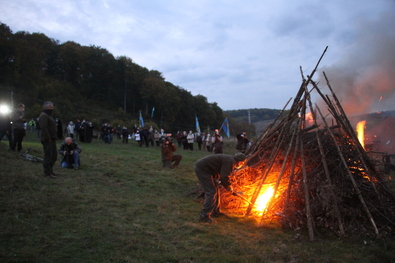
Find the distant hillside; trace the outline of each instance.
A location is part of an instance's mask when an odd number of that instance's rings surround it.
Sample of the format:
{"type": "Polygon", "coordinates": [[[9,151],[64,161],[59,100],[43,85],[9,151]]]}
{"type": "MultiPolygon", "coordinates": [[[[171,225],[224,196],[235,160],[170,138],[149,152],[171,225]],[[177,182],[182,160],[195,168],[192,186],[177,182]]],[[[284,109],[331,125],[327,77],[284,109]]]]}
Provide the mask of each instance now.
{"type": "Polygon", "coordinates": [[[254,123],[260,121],[273,119],[277,117],[281,110],[277,109],[269,109],[263,108],[259,109],[256,108],[252,109],[242,109],[236,110],[224,111],[224,113],[230,116],[236,120],[242,122],[249,122],[254,123]]]}
{"type": "Polygon", "coordinates": [[[277,109],[271,109],[263,108],[259,109],[256,108],[252,109],[242,109],[236,110],[224,111],[224,114],[233,118],[236,122],[241,123],[250,123],[255,125],[256,133],[259,134],[280,114],[281,110],[277,109]]]}
{"type": "MultiPolygon", "coordinates": [[[[227,111],[224,111],[224,114],[233,118],[235,122],[240,123],[250,123],[254,125],[257,136],[280,114],[281,110],[275,109],[264,109],[266,108],[258,109],[243,109],[227,111]]],[[[348,117],[353,128],[359,121],[363,120],[367,120],[366,129],[368,131],[377,125],[378,125],[386,118],[395,116],[395,109],[390,111],[385,111],[377,113],[378,112],[372,113],[359,115],[349,116],[348,117]]],[[[284,111],[283,116],[288,112],[284,111]]],[[[395,129],[395,127],[392,128],[395,129]]]]}

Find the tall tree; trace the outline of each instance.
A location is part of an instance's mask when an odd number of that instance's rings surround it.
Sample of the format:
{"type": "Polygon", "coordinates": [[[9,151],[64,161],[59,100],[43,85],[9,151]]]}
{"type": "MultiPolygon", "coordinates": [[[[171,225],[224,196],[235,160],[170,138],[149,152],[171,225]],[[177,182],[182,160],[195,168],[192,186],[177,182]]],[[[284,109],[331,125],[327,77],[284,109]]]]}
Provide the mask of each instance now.
{"type": "Polygon", "coordinates": [[[14,68],[14,62],[16,54],[13,45],[13,34],[11,30],[6,24],[0,23],[0,83],[9,84],[12,79],[14,68]]]}

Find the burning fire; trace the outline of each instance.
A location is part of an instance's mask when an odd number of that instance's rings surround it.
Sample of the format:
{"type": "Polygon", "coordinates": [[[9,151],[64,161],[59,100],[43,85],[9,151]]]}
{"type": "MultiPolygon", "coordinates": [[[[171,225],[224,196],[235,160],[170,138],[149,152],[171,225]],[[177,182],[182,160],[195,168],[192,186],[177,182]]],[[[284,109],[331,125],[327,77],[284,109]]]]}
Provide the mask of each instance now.
{"type": "Polygon", "coordinates": [[[313,125],[314,123],[313,114],[311,112],[307,112],[305,117],[306,123],[306,125],[313,125]]]}
{"type": "Polygon", "coordinates": [[[261,191],[261,193],[258,197],[255,203],[256,205],[255,210],[261,214],[261,216],[264,212],[267,206],[267,205],[274,193],[274,188],[271,186],[266,189],[261,191]]]}
{"type": "Polygon", "coordinates": [[[365,120],[363,121],[358,122],[356,128],[358,136],[358,139],[364,149],[365,144],[364,146],[364,133],[366,121],[365,120]]]}

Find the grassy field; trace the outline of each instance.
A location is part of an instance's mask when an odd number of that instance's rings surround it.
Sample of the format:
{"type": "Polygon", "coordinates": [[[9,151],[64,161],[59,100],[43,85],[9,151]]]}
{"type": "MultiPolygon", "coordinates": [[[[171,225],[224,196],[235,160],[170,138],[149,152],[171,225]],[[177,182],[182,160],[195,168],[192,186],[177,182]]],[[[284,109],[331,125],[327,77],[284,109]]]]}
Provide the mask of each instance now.
{"type": "MultiPolygon", "coordinates": [[[[81,169],[76,171],[60,168],[58,161],[54,172],[62,174],[55,179],[44,178],[42,165],[25,160],[16,153],[8,151],[6,141],[0,142],[0,180],[1,184],[0,203],[0,262],[363,262],[395,262],[395,238],[376,239],[364,236],[340,238],[324,232],[316,233],[317,240],[309,243],[306,231],[295,232],[274,226],[258,227],[253,219],[236,217],[219,219],[217,224],[206,224],[198,222],[198,214],[201,208],[201,199],[197,198],[198,182],[193,170],[194,162],[209,153],[202,151],[186,151],[179,149],[176,153],[183,154],[183,159],[178,169],[161,168],[159,149],[154,147],[138,147],[133,140],[126,145],[116,139],[112,145],[107,145],[96,139],[90,144],[82,144],[81,169]]],[[[43,157],[42,146],[34,135],[29,133],[23,145],[24,150],[31,148],[30,154],[43,157]]],[[[225,153],[234,153],[233,147],[226,145],[225,153]]]]}

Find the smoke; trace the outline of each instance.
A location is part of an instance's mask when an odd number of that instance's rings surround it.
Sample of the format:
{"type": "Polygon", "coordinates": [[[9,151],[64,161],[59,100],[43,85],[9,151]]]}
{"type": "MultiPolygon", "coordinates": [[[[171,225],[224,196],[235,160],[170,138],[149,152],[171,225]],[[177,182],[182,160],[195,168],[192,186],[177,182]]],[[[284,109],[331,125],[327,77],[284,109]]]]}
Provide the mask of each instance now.
{"type": "MultiPolygon", "coordinates": [[[[339,99],[347,115],[368,113],[380,111],[395,110],[395,21],[391,11],[387,15],[383,14],[378,21],[363,21],[359,23],[357,32],[354,38],[354,42],[345,51],[341,59],[332,66],[320,68],[319,72],[324,71],[329,81],[330,85],[339,99]]],[[[326,80],[320,75],[319,83],[326,83],[326,80]]]]}

